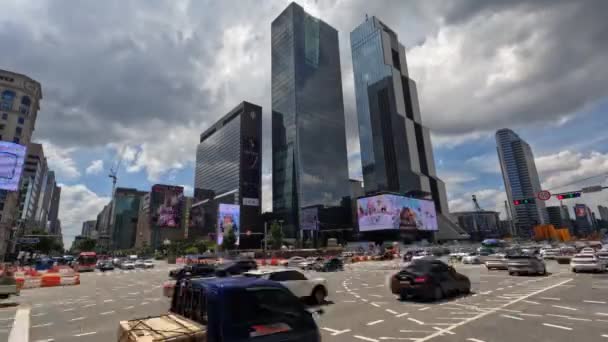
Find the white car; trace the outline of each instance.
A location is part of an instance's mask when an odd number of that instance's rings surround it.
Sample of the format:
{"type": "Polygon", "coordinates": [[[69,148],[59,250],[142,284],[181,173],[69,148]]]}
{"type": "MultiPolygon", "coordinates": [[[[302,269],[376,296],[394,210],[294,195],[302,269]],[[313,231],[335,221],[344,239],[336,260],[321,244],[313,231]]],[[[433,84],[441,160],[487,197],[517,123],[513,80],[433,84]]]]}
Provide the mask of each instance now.
{"type": "Polygon", "coordinates": [[[608,250],[601,250],[596,253],[597,258],[601,261],[607,266],[608,266],[608,250]]]}
{"type": "Polygon", "coordinates": [[[134,266],[137,268],[145,268],[145,265],[144,260],[139,259],[134,262],[134,266]]]}
{"type": "Polygon", "coordinates": [[[540,253],[541,257],[542,257],[545,259],[554,259],[561,254],[559,249],[546,249],[540,253]]]}
{"type": "Polygon", "coordinates": [[[131,270],[135,269],[135,263],[131,261],[125,260],[124,260],[119,264],[120,269],[127,270],[131,270]]]}
{"type": "Polygon", "coordinates": [[[297,256],[295,256],[285,260],[282,264],[282,266],[291,267],[291,268],[298,267],[299,264],[304,262],[307,260],[303,257],[297,256]]]}
{"type": "Polygon", "coordinates": [[[462,263],[465,264],[480,264],[481,262],[480,256],[472,253],[462,258],[462,263]]]}
{"type": "Polygon", "coordinates": [[[260,269],[252,271],[246,272],[245,271],[244,276],[261,278],[278,282],[287,288],[296,296],[300,298],[311,298],[315,303],[319,304],[323,303],[328,294],[327,285],[327,281],[322,278],[309,279],[302,273],[298,270],[294,269],[260,269]]]}
{"type": "Polygon", "coordinates": [[[579,254],[588,254],[595,255],[596,251],[592,248],[586,247],[581,250],[579,254]]]}
{"type": "Polygon", "coordinates": [[[604,272],[606,269],[606,264],[599,259],[599,258],[592,254],[582,254],[582,253],[574,256],[570,262],[571,271],[575,273],[581,271],[604,272]]]}
{"type": "Polygon", "coordinates": [[[153,260],[146,260],[143,262],[144,268],[154,268],[155,264],[153,260]]]}

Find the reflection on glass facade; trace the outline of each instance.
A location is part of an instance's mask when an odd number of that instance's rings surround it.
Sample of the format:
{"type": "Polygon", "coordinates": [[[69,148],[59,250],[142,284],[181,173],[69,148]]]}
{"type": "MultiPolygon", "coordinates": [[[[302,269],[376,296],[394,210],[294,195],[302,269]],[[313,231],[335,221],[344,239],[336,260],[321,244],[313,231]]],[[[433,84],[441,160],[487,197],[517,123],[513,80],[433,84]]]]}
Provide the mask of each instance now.
{"type": "MultiPolygon", "coordinates": [[[[344,198],[349,195],[347,155],[338,38],[338,32],[326,23],[307,14],[299,5],[292,3],[272,22],[272,90],[273,212],[284,219],[284,231],[290,238],[295,236],[298,226],[300,209],[313,206],[341,207],[344,198]]],[[[326,223],[320,222],[320,229],[335,228],[340,225],[334,222],[350,223],[347,209],[340,219],[328,218],[326,223]]],[[[340,214],[342,210],[331,210],[340,214]]]]}
{"type": "Polygon", "coordinates": [[[146,193],[135,189],[123,188],[116,188],[113,204],[113,214],[111,225],[111,229],[112,249],[126,249],[133,248],[135,243],[137,222],[139,213],[140,198],[146,193]]]}
{"type": "Polygon", "coordinates": [[[501,129],[496,132],[496,136],[497,150],[509,203],[513,203],[513,200],[532,198],[536,200],[532,203],[518,205],[511,208],[517,235],[524,237],[530,237],[533,233],[533,226],[537,224],[543,224],[548,221],[548,215],[546,211],[544,201],[536,199],[536,195],[541,190],[540,181],[535,165],[534,157],[530,146],[515,133],[508,129],[501,129]]]}
{"type": "Polygon", "coordinates": [[[436,175],[429,130],[421,122],[415,81],[409,79],[404,46],[399,43],[396,33],[375,17],[371,17],[354,29],[350,34],[361,152],[362,168],[364,180],[364,187],[367,194],[382,191],[387,191],[403,193],[430,194],[434,202],[438,213],[439,227],[438,239],[458,238],[465,232],[446,217],[448,211],[445,185],[436,175]]]}

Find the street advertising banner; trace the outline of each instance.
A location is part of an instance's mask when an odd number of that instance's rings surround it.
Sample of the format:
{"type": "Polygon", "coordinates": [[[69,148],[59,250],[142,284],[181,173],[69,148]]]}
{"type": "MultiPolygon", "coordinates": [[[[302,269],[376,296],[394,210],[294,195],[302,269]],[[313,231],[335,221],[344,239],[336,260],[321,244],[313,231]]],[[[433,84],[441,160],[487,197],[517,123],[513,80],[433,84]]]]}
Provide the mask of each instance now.
{"type": "Polygon", "coordinates": [[[0,190],[17,191],[19,187],[26,151],[26,147],[22,145],[6,141],[0,141],[0,190]]]}
{"type": "Polygon", "coordinates": [[[238,205],[226,204],[220,203],[218,210],[217,235],[217,242],[218,246],[222,244],[224,236],[230,230],[234,231],[236,238],[236,244],[238,245],[240,241],[239,235],[240,231],[240,206],[238,205]]]}
{"type": "Polygon", "coordinates": [[[438,231],[437,217],[434,202],[429,200],[425,200],[390,194],[384,194],[370,197],[360,198],[357,201],[357,214],[360,231],[389,230],[398,229],[404,231],[438,231]]]}

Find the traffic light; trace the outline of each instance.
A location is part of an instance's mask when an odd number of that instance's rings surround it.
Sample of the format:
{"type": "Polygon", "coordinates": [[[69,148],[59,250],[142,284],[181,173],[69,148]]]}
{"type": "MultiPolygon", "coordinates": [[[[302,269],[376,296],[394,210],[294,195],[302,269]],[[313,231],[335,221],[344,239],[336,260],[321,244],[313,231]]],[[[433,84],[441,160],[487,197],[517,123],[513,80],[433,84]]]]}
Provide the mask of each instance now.
{"type": "Polygon", "coordinates": [[[577,198],[581,196],[581,192],[567,192],[569,193],[565,193],[557,194],[556,197],[559,200],[575,198],[577,198]]]}
{"type": "Polygon", "coordinates": [[[525,198],[527,199],[513,200],[513,204],[516,206],[520,205],[525,204],[535,203],[535,199],[533,198],[525,198]]]}

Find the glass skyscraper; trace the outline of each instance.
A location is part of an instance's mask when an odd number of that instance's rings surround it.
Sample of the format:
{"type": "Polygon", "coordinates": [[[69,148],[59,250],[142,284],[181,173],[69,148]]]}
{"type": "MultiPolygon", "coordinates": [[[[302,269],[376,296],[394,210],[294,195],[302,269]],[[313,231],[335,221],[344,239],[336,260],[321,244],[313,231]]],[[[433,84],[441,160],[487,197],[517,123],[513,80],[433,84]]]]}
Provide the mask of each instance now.
{"type": "Polygon", "coordinates": [[[361,158],[365,192],[369,194],[382,191],[416,194],[423,196],[429,194],[433,199],[438,215],[439,231],[435,238],[439,240],[462,238],[467,234],[448,218],[449,213],[445,185],[436,175],[433,152],[428,128],[422,125],[415,82],[409,78],[404,47],[398,40],[398,35],[375,16],[367,19],[350,33],[361,152],[361,158]]]}
{"type": "Polygon", "coordinates": [[[522,139],[515,133],[509,129],[501,129],[496,132],[497,151],[508,199],[510,204],[516,230],[515,234],[522,237],[531,237],[533,234],[533,226],[539,224],[543,224],[549,221],[544,201],[537,199],[537,195],[541,190],[540,180],[536,168],[533,154],[529,144],[522,139]],[[513,200],[521,200],[530,198],[536,199],[531,203],[514,206],[513,200]]]}
{"type": "Polygon", "coordinates": [[[318,213],[319,229],[335,228],[341,224],[349,224],[348,208],[344,210],[333,210],[343,205],[344,199],[349,197],[348,169],[338,36],[338,32],[331,26],[305,12],[299,5],[292,3],[272,22],[271,30],[272,42],[272,130],[273,178],[273,213],[284,220],[283,228],[287,237],[295,237],[300,225],[301,210],[314,207],[328,214],[318,213]],[[337,218],[343,211],[345,216],[337,218]]]}

